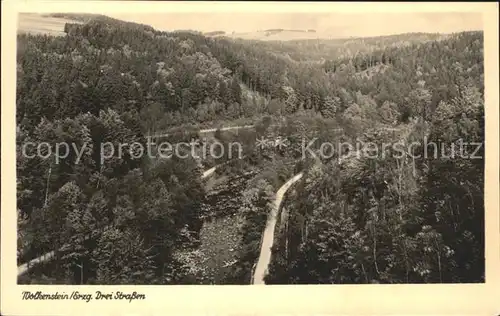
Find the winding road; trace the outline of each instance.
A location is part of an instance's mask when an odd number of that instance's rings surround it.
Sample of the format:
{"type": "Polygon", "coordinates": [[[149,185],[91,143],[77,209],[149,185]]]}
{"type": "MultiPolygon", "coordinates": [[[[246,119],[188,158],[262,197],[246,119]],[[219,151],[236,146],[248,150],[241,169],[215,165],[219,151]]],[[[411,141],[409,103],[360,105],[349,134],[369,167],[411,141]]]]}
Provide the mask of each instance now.
{"type": "Polygon", "coordinates": [[[49,260],[55,255],[55,251],[52,251],[33,259],[28,262],[18,266],[18,273],[17,271],[18,276],[20,276],[27,272],[28,272],[29,269],[38,264],[49,260]]]}
{"type": "Polygon", "coordinates": [[[203,173],[201,177],[203,179],[204,179],[212,175],[216,170],[218,166],[215,166],[211,168],[203,172],[203,173]]]}
{"type": "Polygon", "coordinates": [[[262,239],[260,255],[257,263],[253,277],[252,284],[257,285],[265,285],[264,278],[267,273],[271,258],[271,251],[274,241],[274,234],[278,213],[284,196],[288,189],[296,182],[302,178],[304,172],[301,172],[290,179],[277,191],[273,207],[265,228],[262,239]]]}
{"type": "MultiPolygon", "coordinates": [[[[235,130],[246,129],[254,128],[255,125],[244,125],[242,126],[234,126],[228,127],[216,128],[202,129],[197,132],[198,134],[202,134],[213,133],[217,131],[218,130],[222,132],[223,131],[235,130]]],[[[157,134],[152,136],[150,136],[155,138],[164,137],[170,136],[172,133],[165,133],[163,134],[157,134]]]]}
{"type": "MultiPolygon", "coordinates": [[[[281,203],[287,190],[295,183],[303,177],[303,171],[290,179],[279,189],[276,195],[274,205],[266,225],[261,242],[261,248],[259,257],[252,278],[252,285],[265,285],[264,278],[268,272],[268,268],[271,260],[271,251],[274,241],[274,232],[281,203]]],[[[353,155],[347,155],[347,157],[339,157],[338,163],[341,164],[346,160],[353,157],[359,157],[361,151],[357,150],[353,155]]],[[[315,153],[311,153],[317,164],[323,164],[319,158],[315,153]]],[[[388,130],[399,131],[399,129],[390,129],[388,130]]],[[[405,135],[406,138],[409,135],[405,135]]]]}

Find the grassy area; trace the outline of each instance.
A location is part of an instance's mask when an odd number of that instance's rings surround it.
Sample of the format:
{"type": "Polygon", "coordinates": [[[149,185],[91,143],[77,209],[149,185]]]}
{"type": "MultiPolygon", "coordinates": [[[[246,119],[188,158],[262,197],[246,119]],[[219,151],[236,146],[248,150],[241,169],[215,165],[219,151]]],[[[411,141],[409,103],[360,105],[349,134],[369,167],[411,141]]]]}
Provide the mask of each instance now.
{"type": "Polygon", "coordinates": [[[80,22],[66,18],[58,17],[45,16],[41,14],[29,13],[23,13],[19,14],[18,21],[18,33],[45,34],[55,36],[65,36],[64,27],[66,23],[80,23],[80,22]]]}

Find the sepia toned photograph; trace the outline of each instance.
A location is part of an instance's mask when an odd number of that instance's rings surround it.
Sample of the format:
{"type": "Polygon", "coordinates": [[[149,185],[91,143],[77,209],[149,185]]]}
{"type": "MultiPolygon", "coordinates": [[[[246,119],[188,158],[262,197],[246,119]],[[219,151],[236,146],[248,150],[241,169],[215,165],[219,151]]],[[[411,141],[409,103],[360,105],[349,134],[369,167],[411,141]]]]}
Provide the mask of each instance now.
{"type": "Polygon", "coordinates": [[[137,315],[261,315],[457,314],[466,315],[498,315],[500,306],[494,298],[500,284],[498,4],[474,3],[355,3],[104,1],[11,1],[2,2],[1,251],[1,315],[137,315]]]}
{"type": "Polygon", "coordinates": [[[481,14],[449,11],[436,13],[205,13],[19,13],[17,20],[16,108],[17,284],[48,285],[229,285],[485,283],[485,104],[483,23],[481,14]]]}

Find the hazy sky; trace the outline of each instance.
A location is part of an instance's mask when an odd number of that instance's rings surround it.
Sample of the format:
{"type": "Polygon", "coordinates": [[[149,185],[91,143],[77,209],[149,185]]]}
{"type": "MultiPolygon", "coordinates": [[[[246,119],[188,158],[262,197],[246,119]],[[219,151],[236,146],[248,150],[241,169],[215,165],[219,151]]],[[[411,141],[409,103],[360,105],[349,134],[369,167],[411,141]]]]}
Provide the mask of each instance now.
{"type": "Polygon", "coordinates": [[[150,25],[159,30],[191,29],[205,32],[219,30],[230,32],[248,32],[273,28],[294,29],[314,29],[321,33],[326,33],[331,36],[362,36],[383,35],[410,32],[431,32],[448,33],[469,30],[483,30],[481,15],[477,13],[368,13],[355,14],[345,13],[340,14],[334,13],[246,13],[236,12],[234,13],[158,13],[150,14],[140,13],[136,14],[130,13],[112,13],[107,15],[120,19],[142,23],[150,25]]]}

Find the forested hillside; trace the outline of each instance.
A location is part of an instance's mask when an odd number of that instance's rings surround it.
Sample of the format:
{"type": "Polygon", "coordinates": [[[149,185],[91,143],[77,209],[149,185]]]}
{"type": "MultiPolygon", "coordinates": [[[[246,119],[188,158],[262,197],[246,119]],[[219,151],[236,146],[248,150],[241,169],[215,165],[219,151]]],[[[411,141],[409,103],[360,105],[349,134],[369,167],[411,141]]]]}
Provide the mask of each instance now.
{"type": "Polygon", "coordinates": [[[277,40],[264,41],[254,40],[253,41],[236,39],[234,40],[241,43],[251,43],[270,53],[274,53],[298,62],[318,62],[332,58],[351,57],[361,53],[366,53],[391,47],[399,47],[431,41],[435,41],[448,38],[450,36],[446,34],[412,33],[375,37],[355,38],[323,39],[321,38],[287,40],[283,41],[277,40]]]}
{"type": "Polygon", "coordinates": [[[289,220],[278,237],[268,282],[279,283],[452,282],[478,282],[484,279],[484,246],[483,159],[443,159],[369,158],[323,161],[320,166],[299,158],[302,137],[350,141],[360,136],[365,141],[423,141],[424,137],[437,142],[484,141],[483,33],[471,32],[448,35],[420,34],[331,42],[308,42],[264,43],[207,36],[194,32],[160,32],[151,27],[100,16],[77,16],[65,14],[55,16],[79,21],[65,25],[66,36],[19,34],[17,60],[17,159],[18,263],[60,248],[55,260],[43,265],[21,282],[125,284],[248,283],[273,192],[297,170],[307,170],[306,178],[286,200],[289,220]],[[238,138],[245,146],[246,159],[224,169],[228,179],[238,179],[238,189],[215,188],[224,194],[225,208],[217,208],[207,188],[196,159],[138,159],[128,150],[123,156],[102,161],[99,150],[103,144],[146,143],[146,137],[185,127],[236,125],[244,123],[256,124],[256,132],[229,136],[218,133],[215,137],[225,143],[238,138]],[[213,233],[206,219],[216,216],[228,219],[236,235],[228,236],[238,249],[223,277],[216,262],[208,270],[196,253],[211,256],[202,232],[213,233]],[[51,159],[36,156],[37,146],[28,147],[27,156],[21,151],[26,142],[54,144],[64,142],[75,145],[81,152],[70,149],[68,156],[57,164],[45,146],[42,153],[51,159]],[[255,137],[285,137],[292,145],[282,151],[260,150],[254,146],[255,137]],[[381,132],[389,127],[399,130],[394,134],[381,132]],[[315,44],[317,54],[306,55],[315,44]],[[341,137],[333,131],[338,128],[345,130],[341,137]],[[78,266],[84,266],[83,281],[78,266]]]}
{"type": "Polygon", "coordinates": [[[358,55],[354,60],[346,58],[329,61],[324,65],[328,76],[340,87],[337,99],[346,125],[364,142],[378,144],[400,142],[406,150],[403,155],[394,153],[395,148],[384,149],[376,158],[353,155],[339,163],[335,160],[310,170],[303,184],[290,194],[286,206],[289,217],[274,249],[275,259],[268,279],[269,283],[421,283],[484,282],[484,96],[482,35],[478,33],[461,33],[442,41],[383,50],[369,54],[358,55]],[[396,130],[373,128],[376,123],[397,126],[396,130]],[[421,146],[415,147],[408,146],[415,142],[421,146]],[[354,96],[348,91],[357,91],[354,96]]]}

